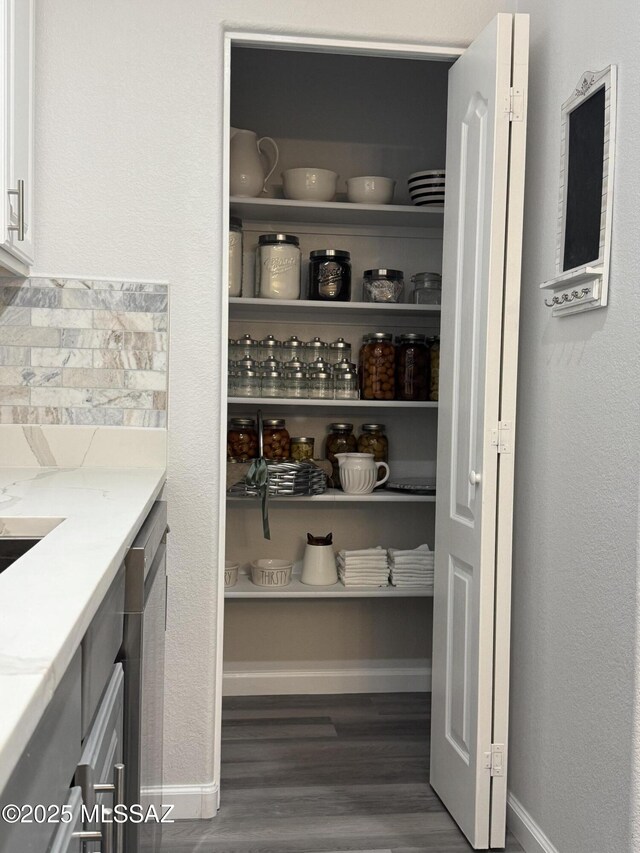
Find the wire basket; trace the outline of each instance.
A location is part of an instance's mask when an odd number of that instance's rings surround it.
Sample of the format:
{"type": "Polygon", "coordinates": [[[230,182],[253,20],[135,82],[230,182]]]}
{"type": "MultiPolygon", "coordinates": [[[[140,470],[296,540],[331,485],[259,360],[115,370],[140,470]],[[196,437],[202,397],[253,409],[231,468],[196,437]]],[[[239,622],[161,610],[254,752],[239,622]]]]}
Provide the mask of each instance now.
{"type": "MultiPolygon", "coordinates": [[[[307,461],[297,462],[279,462],[267,460],[269,479],[269,497],[284,497],[318,495],[325,493],[327,489],[327,475],[322,469],[307,461]]],[[[228,490],[229,496],[242,497],[254,497],[258,495],[258,489],[243,482],[234,483],[228,490]]]]}

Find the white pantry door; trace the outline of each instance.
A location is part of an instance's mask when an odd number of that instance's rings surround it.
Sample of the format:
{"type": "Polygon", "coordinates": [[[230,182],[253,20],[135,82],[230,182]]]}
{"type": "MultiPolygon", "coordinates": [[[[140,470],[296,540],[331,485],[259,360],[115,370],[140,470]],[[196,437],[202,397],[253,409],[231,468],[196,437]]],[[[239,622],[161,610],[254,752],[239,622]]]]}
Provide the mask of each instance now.
{"type": "Polygon", "coordinates": [[[507,285],[506,268],[519,275],[519,241],[513,233],[521,230],[524,133],[511,134],[510,89],[514,84],[523,100],[516,98],[516,119],[523,125],[528,29],[528,17],[499,14],[452,67],[449,76],[444,249],[437,476],[436,567],[434,609],[431,750],[430,782],[475,849],[504,846],[506,790],[506,725],[508,702],[509,595],[498,595],[510,577],[510,555],[496,559],[502,515],[507,521],[509,553],[511,502],[498,513],[499,457],[495,441],[498,422],[515,414],[501,408],[502,361],[513,365],[517,356],[518,305],[507,285]],[[496,708],[503,727],[497,738],[494,726],[496,708]],[[509,175],[512,135],[516,149],[509,175]],[[505,317],[509,327],[503,331],[503,307],[509,303],[505,317]],[[491,788],[495,773],[500,780],[502,784],[491,788]],[[492,744],[497,745],[491,770],[492,744]]]}

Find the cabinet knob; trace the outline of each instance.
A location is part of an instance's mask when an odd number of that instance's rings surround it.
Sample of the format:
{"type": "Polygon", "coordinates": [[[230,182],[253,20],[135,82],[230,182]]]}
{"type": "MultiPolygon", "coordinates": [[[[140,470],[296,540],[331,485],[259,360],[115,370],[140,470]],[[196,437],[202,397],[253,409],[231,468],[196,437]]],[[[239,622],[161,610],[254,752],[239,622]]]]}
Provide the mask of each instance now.
{"type": "Polygon", "coordinates": [[[469,481],[471,485],[478,485],[481,481],[481,475],[472,470],[469,474],[469,481]]]}

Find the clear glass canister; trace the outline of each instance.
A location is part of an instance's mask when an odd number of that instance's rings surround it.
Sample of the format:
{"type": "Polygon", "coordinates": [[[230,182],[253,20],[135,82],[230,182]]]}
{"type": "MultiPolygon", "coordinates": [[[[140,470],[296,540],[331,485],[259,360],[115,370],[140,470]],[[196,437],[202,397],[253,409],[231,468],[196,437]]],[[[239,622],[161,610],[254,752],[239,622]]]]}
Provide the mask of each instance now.
{"type": "Polygon", "coordinates": [[[333,376],[334,390],[334,395],[335,399],[346,399],[355,400],[359,399],[359,386],[358,373],[355,365],[348,363],[341,362],[335,367],[333,376]]]}
{"type": "Polygon", "coordinates": [[[258,457],[258,435],[255,426],[254,420],[250,418],[233,418],[230,422],[227,437],[227,452],[228,458],[238,461],[245,461],[258,457]]]}
{"type": "Polygon", "coordinates": [[[236,345],[237,349],[236,351],[238,360],[239,360],[245,357],[251,357],[254,361],[258,360],[258,342],[252,338],[250,334],[246,334],[237,340],[236,345]]]}
{"type": "Polygon", "coordinates": [[[238,354],[238,345],[236,340],[232,338],[228,338],[228,357],[229,361],[236,361],[242,356],[238,354]]]}
{"type": "Polygon", "coordinates": [[[348,302],[351,296],[351,274],[350,253],[344,250],[334,249],[315,250],[310,253],[309,272],[309,300],[348,302]]]}
{"type": "Polygon", "coordinates": [[[235,381],[235,396],[240,397],[246,397],[251,398],[260,397],[261,391],[261,381],[260,377],[256,371],[243,369],[238,372],[235,381]]]}
{"type": "Polygon", "coordinates": [[[234,297],[241,297],[242,287],[243,234],[242,229],[242,220],[236,217],[230,217],[229,224],[229,279],[228,284],[229,296],[234,297]]]}
{"type": "Polygon", "coordinates": [[[363,298],[364,302],[387,303],[397,303],[401,302],[404,290],[404,274],[401,270],[387,269],[372,269],[364,271],[363,278],[363,298]]]}
{"type": "Polygon", "coordinates": [[[314,437],[291,437],[291,457],[296,461],[300,462],[306,460],[312,460],[314,455],[314,437]]]}
{"type": "Polygon", "coordinates": [[[271,299],[290,300],[300,299],[301,262],[301,256],[298,237],[292,235],[277,233],[260,235],[256,252],[256,292],[259,297],[271,299]]]}
{"type": "Polygon", "coordinates": [[[282,371],[282,366],[281,362],[276,359],[271,358],[264,361],[260,362],[257,368],[262,377],[265,373],[275,371],[282,371]]]}
{"type": "Polygon", "coordinates": [[[265,419],[263,422],[263,452],[264,458],[272,460],[282,460],[289,459],[291,454],[290,441],[290,436],[287,430],[283,419],[265,419]]]}
{"type": "Polygon", "coordinates": [[[303,357],[304,351],[304,342],[295,335],[282,342],[281,351],[282,359],[285,363],[294,360],[304,361],[303,357]]]}
{"type": "Polygon", "coordinates": [[[283,375],[281,370],[269,370],[262,372],[261,378],[261,397],[277,398],[283,396],[283,375]]]}
{"type": "Polygon", "coordinates": [[[313,399],[333,399],[334,395],[334,388],[332,374],[324,370],[317,371],[313,370],[309,375],[309,397],[313,399]]]}
{"type": "Polygon", "coordinates": [[[305,344],[304,351],[304,359],[307,364],[312,364],[319,358],[325,359],[328,355],[328,344],[320,339],[319,337],[315,337],[310,341],[305,344]]]}
{"type": "Polygon", "coordinates": [[[332,373],[332,368],[329,362],[322,357],[318,357],[315,361],[309,363],[308,367],[309,373],[314,372],[323,372],[332,373]]]}
{"type": "Polygon", "coordinates": [[[289,362],[285,367],[283,379],[283,398],[302,399],[308,398],[308,383],[306,371],[302,369],[302,365],[291,366],[296,363],[289,362]]]}
{"type": "Polygon", "coordinates": [[[237,373],[244,370],[257,370],[258,363],[253,357],[245,356],[236,362],[236,369],[237,373]]]}
{"type": "Polygon", "coordinates": [[[441,304],[442,283],[442,279],[440,274],[432,272],[421,272],[411,276],[411,281],[414,286],[411,296],[412,303],[417,304],[441,304]]]}
{"type": "Polygon", "coordinates": [[[409,333],[396,337],[396,396],[398,400],[413,401],[425,401],[429,399],[430,378],[429,373],[429,349],[424,335],[409,333]]]}
{"type": "Polygon", "coordinates": [[[439,373],[440,351],[440,338],[437,336],[430,340],[430,387],[429,400],[438,401],[439,397],[439,373]]]}
{"type": "Polygon", "coordinates": [[[258,348],[258,357],[260,361],[272,359],[278,359],[280,356],[282,344],[270,334],[265,338],[259,341],[258,348]]]}
{"type": "MultiPolygon", "coordinates": [[[[372,453],[375,461],[383,461],[388,463],[389,453],[389,446],[388,439],[385,433],[385,425],[381,424],[363,424],[361,428],[362,432],[358,438],[357,448],[360,453],[372,453]]],[[[382,479],[385,474],[383,469],[378,469],[378,479],[382,479]]]]}
{"type": "Polygon", "coordinates": [[[236,395],[236,371],[235,362],[228,362],[227,381],[227,393],[230,398],[236,395]]]}
{"type": "Polygon", "coordinates": [[[339,464],[336,458],[336,453],[352,452],[356,452],[357,448],[357,442],[356,438],[353,434],[353,424],[347,423],[333,423],[329,425],[329,433],[326,440],[326,449],[325,451],[326,459],[331,462],[333,470],[332,475],[333,484],[335,488],[341,488],[339,472],[339,464]]]}
{"type": "Polygon", "coordinates": [[[351,359],[351,344],[347,342],[341,336],[335,341],[328,344],[328,355],[327,357],[330,364],[334,365],[346,358],[349,362],[351,359]]]}
{"type": "Polygon", "coordinates": [[[368,400],[393,400],[395,395],[395,348],[393,342],[393,336],[389,333],[373,333],[365,337],[360,355],[361,359],[360,365],[362,386],[362,398],[368,400]]]}

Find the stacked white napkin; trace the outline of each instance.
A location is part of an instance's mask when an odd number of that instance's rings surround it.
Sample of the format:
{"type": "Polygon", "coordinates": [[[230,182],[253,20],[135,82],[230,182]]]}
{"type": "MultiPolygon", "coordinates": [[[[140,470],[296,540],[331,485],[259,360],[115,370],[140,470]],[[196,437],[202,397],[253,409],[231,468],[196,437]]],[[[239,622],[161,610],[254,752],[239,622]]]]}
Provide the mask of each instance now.
{"type": "Polygon", "coordinates": [[[434,552],[425,544],[413,550],[403,550],[390,548],[388,552],[391,584],[397,588],[416,587],[433,587],[434,581],[434,552]]]}
{"type": "Polygon", "coordinates": [[[341,550],[337,558],[338,574],[339,578],[346,587],[373,587],[388,586],[389,578],[389,569],[386,550],[379,547],[359,550],[341,550]]]}

